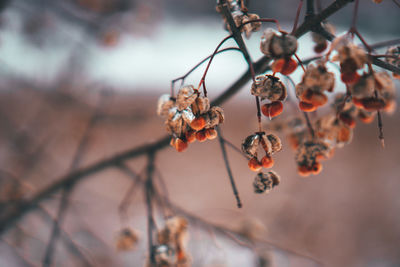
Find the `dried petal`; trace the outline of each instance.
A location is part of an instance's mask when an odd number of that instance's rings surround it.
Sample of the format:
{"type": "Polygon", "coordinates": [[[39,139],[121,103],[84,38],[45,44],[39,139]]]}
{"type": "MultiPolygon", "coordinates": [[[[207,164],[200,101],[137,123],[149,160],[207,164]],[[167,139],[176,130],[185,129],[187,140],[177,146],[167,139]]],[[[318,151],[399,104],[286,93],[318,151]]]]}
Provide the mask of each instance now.
{"type": "Polygon", "coordinates": [[[286,88],[279,78],[271,75],[260,75],[262,76],[257,76],[255,81],[252,85],[251,90],[251,94],[256,96],[260,96],[261,100],[267,99],[271,101],[275,101],[279,100],[282,101],[286,98],[287,94],[286,88]]]}
{"type": "Polygon", "coordinates": [[[257,152],[257,149],[260,142],[260,136],[256,134],[255,134],[248,136],[243,142],[241,147],[243,152],[247,155],[247,156],[252,157],[256,156],[257,152]]]}
{"type": "Polygon", "coordinates": [[[168,116],[169,111],[175,104],[176,103],[172,100],[170,95],[168,94],[164,94],[162,95],[161,95],[158,101],[157,110],[157,115],[164,117],[168,116]]]}
{"type": "Polygon", "coordinates": [[[193,86],[192,85],[188,85],[181,88],[178,93],[176,101],[177,106],[180,111],[185,109],[189,107],[196,99],[198,96],[198,95],[197,91],[195,91],[193,86]]]}

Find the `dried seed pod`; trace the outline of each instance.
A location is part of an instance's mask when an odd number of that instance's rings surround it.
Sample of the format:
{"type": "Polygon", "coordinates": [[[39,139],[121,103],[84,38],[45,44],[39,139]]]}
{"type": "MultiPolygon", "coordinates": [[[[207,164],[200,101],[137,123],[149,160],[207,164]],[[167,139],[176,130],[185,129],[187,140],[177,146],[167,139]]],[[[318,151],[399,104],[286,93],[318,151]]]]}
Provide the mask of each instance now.
{"type": "Polygon", "coordinates": [[[375,87],[375,80],[374,75],[368,73],[364,73],[358,80],[357,82],[349,86],[350,91],[352,96],[356,98],[359,98],[370,97],[374,95],[375,87]]]}
{"type": "Polygon", "coordinates": [[[336,57],[333,57],[333,61],[337,60],[340,61],[341,73],[341,78],[344,83],[351,84],[357,82],[359,76],[356,71],[363,68],[366,63],[368,62],[368,58],[364,50],[352,43],[346,43],[342,45],[337,45],[336,49],[337,49],[338,53],[336,57]]]}
{"type": "Polygon", "coordinates": [[[275,102],[268,103],[261,106],[261,110],[263,114],[264,115],[270,118],[275,117],[282,113],[283,109],[283,105],[281,101],[273,101],[275,102]]]}
{"type": "MultiPolygon", "coordinates": [[[[335,82],[335,77],[334,73],[328,71],[323,61],[319,61],[316,65],[312,64],[308,65],[305,73],[302,78],[301,86],[305,88],[304,90],[309,89],[315,92],[320,92],[329,91],[329,92],[333,90],[335,82]]],[[[297,87],[296,85],[296,90],[298,90],[297,87]]]]}
{"type": "MultiPolygon", "coordinates": [[[[328,43],[325,37],[315,32],[312,32],[312,39],[314,42],[315,43],[314,50],[316,53],[320,53],[322,52],[327,48],[328,44],[328,43]]],[[[336,33],[335,32],[335,29],[333,25],[329,23],[321,23],[321,26],[328,32],[332,34],[336,33]]]]}
{"type": "Polygon", "coordinates": [[[278,152],[282,150],[282,143],[279,137],[273,134],[270,134],[266,135],[267,138],[271,144],[272,148],[272,153],[274,153],[278,152]]]}
{"type": "Polygon", "coordinates": [[[362,122],[367,124],[371,123],[374,119],[375,117],[375,113],[366,111],[362,109],[359,109],[358,116],[358,117],[362,122]]]}
{"type": "Polygon", "coordinates": [[[208,117],[208,119],[206,119],[206,128],[212,128],[224,122],[224,114],[223,109],[217,106],[213,106],[207,113],[208,117]]]}
{"type": "Polygon", "coordinates": [[[253,82],[251,89],[251,94],[255,96],[259,96],[262,100],[267,99],[271,101],[278,101],[276,100],[283,101],[287,96],[287,91],[285,86],[280,80],[278,77],[270,75],[261,75],[256,77],[255,82],[253,82]]]}
{"type": "Polygon", "coordinates": [[[268,193],[272,188],[280,184],[280,179],[278,175],[274,172],[270,171],[266,173],[259,172],[256,176],[253,183],[254,192],[259,194],[262,193],[268,193]]]}
{"type": "Polygon", "coordinates": [[[250,159],[248,163],[248,168],[249,166],[250,170],[257,172],[261,170],[262,166],[262,165],[258,160],[256,157],[254,157],[250,159]]]}
{"type": "Polygon", "coordinates": [[[116,247],[118,251],[127,251],[135,249],[136,246],[138,242],[138,237],[137,233],[133,230],[129,228],[123,228],[118,234],[116,242],[116,247]]]}
{"type": "Polygon", "coordinates": [[[273,151],[273,146],[270,141],[268,137],[265,133],[261,133],[260,136],[260,142],[262,146],[262,147],[267,155],[272,155],[273,151]]]}
{"type": "Polygon", "coordinates": [[[241,148],[243,152],[244,153],[251,158],[256,156],[257,154],[257,149],[260,142],[260,137],[258,134],[254,134],[249,136],[243,141],[241,148]]]}
{"type": "Polygon", "coordinates": [[[260,48],[262,53],[268,56],[275,58],[281,58],[285,57],[288,58],[292,56],[296,52],[297,48],[297,40],[295,36],[289,34],[283,33],[277,33],[269,27],[263,34],[261,38],[261,43],[260,48]]]}
{"type": "MultiPolygon", "coordinates": [[[[389,47],[386,53],[387,57],[385,59],[388,63],[400,68],[400,46],[391,46],[393,47],[389,47]]],[[[400,78],[400,75],[393,73],[393,76],[398,79],[400,78]]]]}
{"type": "MultiPolygon", "coordinates": [[[[256,32],[260,30],[262,23],[260,22],[250,22],[252,23],[245,24],[242,29],[245,33],[246,38],[250,38],[252,32],[256,32]]],[[[246,17],[246,15],[243,16],[241,21],[242,23],[243,24],[249,21],[259,19],[261,18],[256,14],[248,13],[246,17]]]]}
{"type": "Polygon", "coordinates": [[[347,112],[343,112],[339,114],[339,119],[345,123],[345,124],[351,128],[355,128],[356,124],[356,122],[354,118],[350,115],[351,114],[347,112]]]}
{"type": "Polygon", "coordinates": [[[208,98],[206,97],[198,96],[191,106],[194,114],[199,115],[206,113],[210,108],[210,103],[208,98]]]}
{"type": "Polygon", "coordinates": [[[167,117],[170,109],[175,106],[175,101],[170,98],[172,97],[168,94],[164,94],[162,95],[161,95],[158,101],[157,110],[157,115],[164,117],[167,117]]]}
{"type": "Polygon", "coordinates": [[[189,107],[192,103],[194,103],[197,97],[198,97],[198,93],[191,84],[187,86],[185,86],[180,89],[177,95],[176,102],[177,107],[180,111],[185,109],[189,107]]]}

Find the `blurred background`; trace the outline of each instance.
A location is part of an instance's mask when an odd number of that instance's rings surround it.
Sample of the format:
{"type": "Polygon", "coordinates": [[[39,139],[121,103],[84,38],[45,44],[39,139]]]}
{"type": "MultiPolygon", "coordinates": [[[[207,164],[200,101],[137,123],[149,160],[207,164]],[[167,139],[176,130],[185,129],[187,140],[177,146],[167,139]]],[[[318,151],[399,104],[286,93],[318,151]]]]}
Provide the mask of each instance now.
{"type": "MultiPolygon", "coordinates": [[[[30,197],[71,170],[71,163],[83,136],[88,136],[86,151],[75,168],[83,167],[141,144],[152,142],[166,134],[163,119],[156,116],[157,99],[161,93],[169,93],[171,80],[182,75],[213,51],[219,42],[227,35],[220,16],[215,10],[215,1],[175,0],[7,0],[2,0],[0,8],[0,211],[13,201],[30,197]]],[[[325,163],[323,173],[305,179],[297,175],[294,154],[282,132],[275,133],[283,140],[284,150],[276,156],[274,170],[281,175],[281,184],[267,195],[254,194],[252,184],[255,174],[248,169],[247,161],[239,154],[228,147],[228,154],[244,208],[236,208],[219,145],[216,140],[192,144],[185,153],[177,153],[170,146],[156,155],[156,170],[163,177],[172,202],[205,220],[238,231],[244,231],[250,226],[260,240],[256,245],[258,252],[238,244],[225,236],[195,224],[189,224],[190,237],[189,248],[193,266],[318,266],[320,261],[326,266],[400,266],[400,200],[397,196],[400,189],[400,137],[399,111],[383,117],[386,147],[382,149],[378,140],[377,121],[367,125],[358,123],[351,144],[337,150],[333,158],[325,163]],[[269,262],[264,265],[258,263],[259,254],[269,262]]],[[[62,227],[63,234],[55,249],[54,266],[85,266],[73,247],[78,248],[93,266],[143,266],[146,258],[146,218],[143,189],[135,192],[128,219],[122,223],[118,208],[132,180],[117,169],[112,168],[89,177],[74,188],[62,227]],[[139,232],[139,240],[135,251],[119,252],[115,247],[117,233],[126,225],[139,232]]],[[[0,266],[41,266],[61,195],[56,194],[15,224],[0,240],[0,266]]],[[[369,44],[400,38],[400,7],[388,0],[378,5],[369,0],[361,0],[358,18],[358,28],[369,44]]],[[[223,104],[226,120],[222,127],[225,138],[237,146],[256,129],[256,108],[247,83],[239,93],[223,104]]],[[[207,85],[210,99],[216,98],[248,69],[240,53],[233,51],[216,56],[207,76],[207,85]]],[[[286,31],[291,30],[299,0],[259,1],[249,0],[249,11],[262,17],[278,19],[286,31]]],[[[349,4],[329,19],[339,34],[349,29],[354,4],[349,4]]],[[[306,58],[314,55],[310,33],[299,39],[299,57],[306,58]]],[[[252,57],[255,61],[262,55],[258,48],[261,32],[257,32],[247,42],[252,57]]],[[[129,166],[138,173],[146,166],[145,157],[129,161],[129,166]]],[[[186,83],[197,85],[204,70],[204,65],[186,79],[186,83]]],[[[287,108],[277,120],[298,115],[297,109],[287,108]]],[[[291,77],[298,83],[302,73],[300,67],[291,77]]],[[[344,86],[338,79],[335,92],[345,92],[344,86]]],[[[265,128],[272,128],[273,122],[264,119],[265,128]]],[[[156,217],[161,227],[164,222],[160,213],[156,217]]],[[[333,2],[320,0],[322,8],[333,2]]],[[[290,93],[294,97],[292,84],[287,83],[290,93]]],[[[304,5],[299,19],[302,23],[305,10],[304,5]]],[[[337,73],[337,66],[331,65],[329,69],[337,73]]]]}

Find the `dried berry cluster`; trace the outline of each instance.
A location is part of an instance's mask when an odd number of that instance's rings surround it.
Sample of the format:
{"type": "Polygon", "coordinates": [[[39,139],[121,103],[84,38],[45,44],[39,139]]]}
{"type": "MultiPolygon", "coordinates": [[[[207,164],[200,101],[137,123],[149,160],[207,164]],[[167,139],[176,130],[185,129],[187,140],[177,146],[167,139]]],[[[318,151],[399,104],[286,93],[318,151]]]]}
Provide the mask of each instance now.
{"type": "Polygon", "coordinates": [[[224,122],[224,115],[223,110],[219,107],[210,107],[209,99],[206,97],[200,96],[200,93],[190,85],[181,88],[178,93],[176,99],[167,94],[160,97],[157,111],[158,115],[166,118],[166,127],[168,132],[172,135],[171,144],[179,153],[187,149],[188,145],[196,140],[203,142],[208,139],[212,140],[218,136],[215,127],[224,122]]]}
{"type": "Polygon", "coordinates": [[[280,177],[273,171],[269,171],[266,173],[259,172],[255,178],[254,183],[253,181],[254,192],[259,194],[263,193],[267,193],[272,190],[275,186],[279,185],[280,181],[280,177]]]}

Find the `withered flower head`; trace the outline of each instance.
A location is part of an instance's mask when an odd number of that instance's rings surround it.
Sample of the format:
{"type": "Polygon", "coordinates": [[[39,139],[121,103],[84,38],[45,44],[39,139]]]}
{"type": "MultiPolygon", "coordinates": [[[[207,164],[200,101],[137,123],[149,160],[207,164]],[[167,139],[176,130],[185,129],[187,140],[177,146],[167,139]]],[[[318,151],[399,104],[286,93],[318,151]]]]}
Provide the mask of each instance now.
{"type": "Polygon", "coordinates": [[[280,184],[280,178],[278,174],[277,175],[274,171],[270,171],[266,173],[259,172],[256,176],[253,183],[254,192],[257,193],[267,193],[274,187],[280,184]]]}
{"type": "MultiPolygon", "coordinates": [[[[389,47],[386,53],[386,55],[389,56],[385,58],[388,63],[400,68],[400,46],[391,46],[393,47],[389,47]]],[[[400,75],[398,74],[393,73],[393,76],[398,79],[400,79],[400,75]]]]}
{"type": "MultiPolygon", "coordinates": [[[[244,31],[246,38],[250,38],[252,32],[256,32],[260,30],[261,28],[262,23],[260,22],[251,22],[244,25],[243,25],[242,30],[243,31],[244,31]]],[[[255,20],[260,18],[257,14],[249,13],[247,15],[243,15],[241,19],[241,24],[243,24],[245,23],[249,21],[255,20]]]]}
{"type": "Polygon", "coordinates": [[[300,175],[305,176],[312,174],[316,175],[322,170],[322,166],[319,161],[328,158],[330,154],[331,147],[326,143],[322,141],[307,141],[299,146],[296,157],[296,161],[298,165],[298,171],[300,175]]]}
{"type": "Polygon", "coordinates": [[[282,83],[278,77],[270,75],[259,75],[261,76],[257,76],[255,82],[253,82],[251,89],[251,94],[256,96],[260,96],[261,100],[267,99],[271,101],[283,101],[287,97],[287,93],[285,85],[282,83]]]}
{"type": "Polygon", "coordinates": [[[269,28],[262,34],[260,48],[262,53],[275,59],[284,57],[288,58],[292,56],[296,52],[297,48],[297,40],[295,36],[289,34],[283,33],[276,33],[273,29],[269,28]]]}

